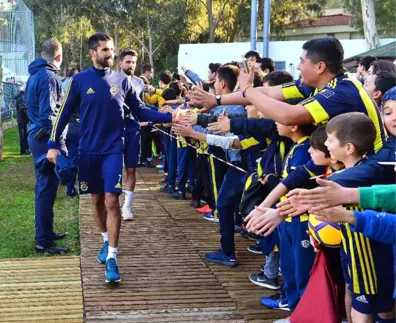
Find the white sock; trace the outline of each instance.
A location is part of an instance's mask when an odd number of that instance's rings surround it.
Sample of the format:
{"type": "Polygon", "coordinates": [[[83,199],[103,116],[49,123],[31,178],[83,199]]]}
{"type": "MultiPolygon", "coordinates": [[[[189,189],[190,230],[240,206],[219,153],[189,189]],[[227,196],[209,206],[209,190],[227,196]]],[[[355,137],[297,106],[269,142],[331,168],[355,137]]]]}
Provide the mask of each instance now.
{"type": "Polygon", "coordinates": [[[110,258],[114,258],[116,261],[117,257],[117,248],[114,248],[109,246],[108,250],[108,254],[106,260],[106,261],[110,258]]]}
{"type": "Polygon", "coordinates": [[[124,207],[126,207],[130,208],[130,206],[132,202],[134,192],[130,191],[125,191],[125,198],[124,207]]]}
{"type": "Polygon", "coordinates": [[[107,242],[108,240],[108,232],[102,232],[101,234],[103,238],[103,242],[107,242]]]}

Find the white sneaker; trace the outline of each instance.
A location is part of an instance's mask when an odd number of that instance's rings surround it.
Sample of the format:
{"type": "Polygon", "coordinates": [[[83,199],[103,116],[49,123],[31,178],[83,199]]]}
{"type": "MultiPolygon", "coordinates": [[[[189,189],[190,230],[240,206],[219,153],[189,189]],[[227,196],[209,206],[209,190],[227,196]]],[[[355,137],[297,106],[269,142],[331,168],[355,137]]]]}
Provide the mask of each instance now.
{"type": "Polygon", "coordinates": [[[122,209],[122,216],[123,220],[127,221],[132,220],[133,220],[133,215],[130,209],[130,207],[124,206],[122,209]]]}

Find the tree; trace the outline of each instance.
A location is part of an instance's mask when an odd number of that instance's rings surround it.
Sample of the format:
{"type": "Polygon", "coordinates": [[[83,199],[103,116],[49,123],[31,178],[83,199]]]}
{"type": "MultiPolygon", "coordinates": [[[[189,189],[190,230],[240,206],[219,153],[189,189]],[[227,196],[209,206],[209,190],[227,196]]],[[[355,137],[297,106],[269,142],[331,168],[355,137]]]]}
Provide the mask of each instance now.
{"type": "Polygon", "coordinates": [[[361,0],[362,14],[363,28],[366,42],[370,50],[372,49],[380,47],[378,34],[376,24],[375,11],[374,4],[374,0],[361,0]]]}

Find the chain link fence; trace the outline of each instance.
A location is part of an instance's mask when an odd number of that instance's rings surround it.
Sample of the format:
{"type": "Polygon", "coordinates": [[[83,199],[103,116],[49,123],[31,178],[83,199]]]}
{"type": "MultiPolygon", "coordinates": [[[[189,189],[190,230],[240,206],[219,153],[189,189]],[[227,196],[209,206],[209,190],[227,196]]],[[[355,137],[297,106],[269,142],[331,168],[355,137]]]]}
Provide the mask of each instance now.
{"type": "Polygon", "coordinates": [[[1,105],[2,103],[1,113],[1,117],[0,119],[2,123],[9,121],[14,118],[16,117],[16,96],[19,94],[21,85],[14,83],[2,82],[1,85],[2,100],[1,105]]]}

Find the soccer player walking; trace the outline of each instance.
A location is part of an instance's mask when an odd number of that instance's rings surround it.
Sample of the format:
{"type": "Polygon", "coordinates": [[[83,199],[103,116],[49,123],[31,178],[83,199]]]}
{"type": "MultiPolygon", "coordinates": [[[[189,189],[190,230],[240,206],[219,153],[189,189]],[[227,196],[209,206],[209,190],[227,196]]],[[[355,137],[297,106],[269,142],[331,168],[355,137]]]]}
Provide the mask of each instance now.
{"type": "Polygon", "coordinates": [[[161,113],[147,109],[137,96],[136,92],[128,76],[110,69],[114,56],[114,42],[107,34],[97,33],[89,38],[88,44],[93,66],[89,69],[73,76],[65,92],[65,97],[56,119],[48,146],[47,159],[54,163],[59,152],[59,142],[60,136],[73,112],[78,108],[80,109],[80,136],[79,151],[80,155],[79,168],[79,186],[81,194],[91,193],[95,219],[104,241],[103,246],[97,257],[99,263],[105,263],[105,282],[120,282],[121,278],[119,273],[116,259],[121,220],[120,204],[118,198],[122,191],[122,179],[124,146],[123,142],[125,125],[124,116],[130,113],[143,121],[152,121],[168,123],[172,121],[172,115],[161,113]]]}

